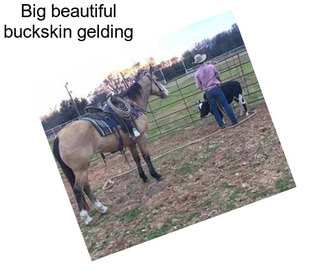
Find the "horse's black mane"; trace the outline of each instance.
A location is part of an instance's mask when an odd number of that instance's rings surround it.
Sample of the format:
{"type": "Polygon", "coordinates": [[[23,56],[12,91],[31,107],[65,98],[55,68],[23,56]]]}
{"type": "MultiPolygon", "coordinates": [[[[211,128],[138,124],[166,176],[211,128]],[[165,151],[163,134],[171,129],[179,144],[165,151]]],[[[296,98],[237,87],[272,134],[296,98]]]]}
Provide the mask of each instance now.
{"type": "Polygon", "coordinates": [[[125,91],[119,96],[123,97],[127,97],[132,100],[136,100],[137,98],[141,96],[141,90],[140,92],[141,86],[136,82],[133,84],[125,91]]]}

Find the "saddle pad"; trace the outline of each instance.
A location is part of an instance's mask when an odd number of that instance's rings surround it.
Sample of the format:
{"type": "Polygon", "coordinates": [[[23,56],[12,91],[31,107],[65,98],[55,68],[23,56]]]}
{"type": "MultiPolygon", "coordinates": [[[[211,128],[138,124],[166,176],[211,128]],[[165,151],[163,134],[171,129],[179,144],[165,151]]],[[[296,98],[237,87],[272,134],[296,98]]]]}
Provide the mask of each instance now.
{"type": "Polygon", "coordinates": [[[87,117],[82,117],[81,120],[84,120],[89,121],[102,137],[106,136],[113,133],[112,129],[118,125],[119,124],[112,122],[114,121],[109,119],[109,125],[107,121],[108,120],[97,119],[89,116],[87,117]]]}

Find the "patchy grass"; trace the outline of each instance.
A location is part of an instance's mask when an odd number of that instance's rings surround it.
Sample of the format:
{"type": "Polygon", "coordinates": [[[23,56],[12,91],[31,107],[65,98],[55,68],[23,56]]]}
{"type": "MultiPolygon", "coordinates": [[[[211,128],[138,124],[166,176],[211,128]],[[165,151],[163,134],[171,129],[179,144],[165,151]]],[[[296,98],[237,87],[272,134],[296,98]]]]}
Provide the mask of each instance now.
{"type": "Polygon", "coordinates": [[[168,218],[160,228],[152,232],[153,233],[148,234],[147,239],[148,240],[150,240],[163,235],[167,233],[168,233],[172,226],[171,222],[172,221],[168,218]]]}
{"type": "Polygon", "coordinates": [[[219,146],[219,144],[215,142],[207,142],[204,147],[203,152],[206,153],[213,152],[217,150],[219,146]]]}
{"type": "Polygon", "coordinates": [[[234,185],[227,182],[223,182],[220,184],[220,188],[223,189],[229,189],[234,187],[234,185]]]}
{"type": "Polygon", "coordinates": [[[185,175],[191,174],[195,172],[195,171],[199,169],[199,165],[194,163],[185,163],[180,169],[180,174],[185,175]]]}
{"type": "Polygon", "coordinates": [[[232,153],[229,153],[225,154],[225,159],[229,161],[230,162],[234,161],[234,158],[232,153]]]}
{"type": "Polygon", "coordinates": [[[280,178],[275,181],[275,186],[276,190],[279,190],[277,191],[282,192],[291,188],[294,187],[294,184],[289,176],[285,176],[280,178]]]}
{"type": "Polygon", "coordinates": [[[195,212],[188,214],[190,215],[185,216],[183,220],[183,224],[186,225],[186,224],[191,222],[194,219],[198,217],[200,217],[201,213],[200,211],[195,211],[195,212]]]}
{"type": "Polygon", "coordinates": [[[136,207],[132,209],[124,212],[119,215],[119,219],[124,222],[127,223],[129,223],[135,220],[141,212],[137,207],[136,207]]]}
{"type": "MultiPolygon", "coordinates": [[[[81,224],[81,229],[92,259],[96,259],[187,226],[286,190],[295,186],[277,136],[274,130],[267,110],[264,106],[257,108],[258,112],[256,116],[238,127],[220,132],[207,140],[194,144],[153,161],[155,167],[166,179],[162,182],[157,182],[151,178],[147,183],[143,183],[138,177],[137,170],[114,180],[114,184],[108,189],[102,191],[105,168],[102,162],[91,169],[89,178],[95,182],[91,183],[98,198],[107,204],[109,208],[108,215],[101,215],[92,208],[90,212],[94,219],[92,225],[88,226],[81,224]]],[[[150,143],[152,157],[189,141],[197,139],[214,130],[214,122],[204,127],[176,135],[165,142],[150,143]]],[[[124,157],[107,161],[111,176],[123,169],[127,171],[128,165],[124,163],[124,157]]],[[[73,208],[78,215],[77,207],[74,201],[73,208]]],[[[73,195],[68,183],[69,194],[73,195]]]]}

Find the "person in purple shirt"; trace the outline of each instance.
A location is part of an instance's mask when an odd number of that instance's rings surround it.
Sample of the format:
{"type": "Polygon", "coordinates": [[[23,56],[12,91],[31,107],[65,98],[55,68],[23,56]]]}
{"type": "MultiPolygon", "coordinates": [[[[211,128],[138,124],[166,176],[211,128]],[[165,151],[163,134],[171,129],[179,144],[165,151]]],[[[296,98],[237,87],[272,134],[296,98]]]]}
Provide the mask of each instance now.
{"type": "Polygon", "coordinates": [[[198,54],[194,56],[194,64],[201,64],[195,73],[195,80],[197,88],[201,89],[205,92],[207,100],[208,100],[211,106],[215,120],[222,129],[226,127],[222,120],[220,116],[216,102],[219,101],[222,106],[227,114],[233,126],[238,123],[238,121],[231,107],[228,103],[226,98],[221,88],[221,82],[219,78],[219,73],[217,69],[214,65],[204,63],[207,57],[204,53],[203,55],[198,54]]]}

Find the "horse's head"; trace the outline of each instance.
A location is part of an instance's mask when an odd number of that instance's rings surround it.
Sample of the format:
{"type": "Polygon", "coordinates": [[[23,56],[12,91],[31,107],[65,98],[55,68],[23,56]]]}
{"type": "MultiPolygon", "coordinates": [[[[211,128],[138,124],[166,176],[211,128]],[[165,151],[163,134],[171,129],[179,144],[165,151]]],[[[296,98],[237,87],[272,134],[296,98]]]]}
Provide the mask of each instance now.
{"type": "Polygon", "coordinates": [[[138,80],[138,82],[144,90],[149,91],[150,93],[150,95],[154,95],[164,98],[168,97],[169,93],[167,89],[166,89],[164,85],[157,81],[157,77],[153,75],[154,74],[150,71],[151,72],[144,72],[143,76],[138,80]]]}

